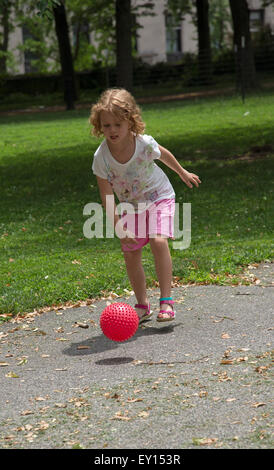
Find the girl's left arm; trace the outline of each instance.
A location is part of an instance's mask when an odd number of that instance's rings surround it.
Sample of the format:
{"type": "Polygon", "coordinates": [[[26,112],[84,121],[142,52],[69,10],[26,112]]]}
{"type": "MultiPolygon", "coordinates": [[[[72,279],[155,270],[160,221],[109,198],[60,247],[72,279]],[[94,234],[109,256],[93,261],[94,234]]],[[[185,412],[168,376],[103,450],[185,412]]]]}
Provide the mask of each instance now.
{"type": "Polygon", "coordinates": [[[196,174],[188,172],[187,170],[182,167],[175,157],[170,151],[159,145],[159,148],[161,152],[160,162],[161,161],[179,175],[180,177],[187,186],[191,188],[193,187],[193,183],[197,188],[201,182],[199,178],[196,174]]]}

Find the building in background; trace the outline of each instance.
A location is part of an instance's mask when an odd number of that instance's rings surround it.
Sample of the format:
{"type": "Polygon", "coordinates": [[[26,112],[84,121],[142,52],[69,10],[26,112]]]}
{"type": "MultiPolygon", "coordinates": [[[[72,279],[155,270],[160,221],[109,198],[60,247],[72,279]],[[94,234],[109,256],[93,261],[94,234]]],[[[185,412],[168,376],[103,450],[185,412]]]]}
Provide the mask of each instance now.
{"type": "MultiPolygon", "coordinates": [[[[197,52],[197,33],[191,14],[186,14],[182,21],[176,22],[170,15],[166,15],[165,4],[166,0],[156,0],[154,8],[154,16],[143,16],[139,17],[139,22],[141,27],[138,31],[138,36],[136,42],[137,56],[145,62],[152,65],[161,62],[177,62],[182,58],[185,53],[193,53],[197,52]]],[[[13,52],[15,65],[16,74],[22,74],[36,71],[32,64],[33,57],[31,52],[27,51],[21,51],[20,47],[29,36],[27,29],[17,27],[10,36],[9,43],[9,50],[13,52]]],[[[250,11],[250,25],[251,33],[255,33],[268,24],[274,36],[274,7],[270,6],[263,8],[261,0],[248,0],[250,11]]],[[[132,0],[136,5],[142,0],[132,0]]],[[[92,34],[89,40],[92,41],[92,34]]]]}
{"type": "MultiPolygon", "coordinates": [[[[173,62],[177,61],[182,57],[184,53],[192,52],[193,53],[197,52],[197,32],[190,14],[187,14],[182,21],[178,23],[172,22],[172,18],[165,16],[165,0],[157,0],[155,7],[155,11],[156,15],[153,17],[149,16],[140,18],[140,23],[143,28],[139,30],[139,37],[137,43],[138,56],[144,61],[153,64],[160,62],[173,62]]],[[[250,27],[251,33],[257,32],[268,24],[274,36],[274,9],[272,5],[263,9],[261,0],[248,0],[250,12],[250,27]]]]}

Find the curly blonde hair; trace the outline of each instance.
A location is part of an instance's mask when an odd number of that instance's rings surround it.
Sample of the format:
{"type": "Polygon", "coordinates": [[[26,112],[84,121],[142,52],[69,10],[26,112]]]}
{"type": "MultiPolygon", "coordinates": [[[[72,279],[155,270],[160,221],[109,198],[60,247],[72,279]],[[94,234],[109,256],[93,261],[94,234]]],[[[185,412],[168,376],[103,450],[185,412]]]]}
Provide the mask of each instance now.
{"type": "Polygon", "coordinates": [[[97,102],[97,103],[92,106],[89,122],[93,127],[92,134],[99,137],[103,134],[101,124],[100,114],[103,110],[114,114],[117,119],[129,121],[130,130],[136,134],[143,134],[145,129],[145,124],[142,119],[140,110],[133,96],[126,90],[122,88],[112,88],[104,91],[97,102]]]}

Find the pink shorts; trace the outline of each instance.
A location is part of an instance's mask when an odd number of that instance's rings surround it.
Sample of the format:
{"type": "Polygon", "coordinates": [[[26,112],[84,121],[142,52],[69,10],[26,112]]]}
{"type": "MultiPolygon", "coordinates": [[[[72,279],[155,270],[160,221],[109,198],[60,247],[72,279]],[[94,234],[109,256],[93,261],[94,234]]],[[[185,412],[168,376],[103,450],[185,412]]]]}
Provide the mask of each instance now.
{"type": "Polygon", "coordinates": [[[175,198],[171,199],[162,199],[151,204],[147,209],[140,213],[136,214],[127,214],[123,215],[125,221],[124,226],[133,233],[135,234],[135,240],[139,243],[135,244],[127,245],[122,244],[122,250],[126,252],[129,251],[134,251],[146,245],[149,241],[149,239],[158,236],[162,236],[168,238],[174,238],[174,225],[175,203],[175,198]]]}

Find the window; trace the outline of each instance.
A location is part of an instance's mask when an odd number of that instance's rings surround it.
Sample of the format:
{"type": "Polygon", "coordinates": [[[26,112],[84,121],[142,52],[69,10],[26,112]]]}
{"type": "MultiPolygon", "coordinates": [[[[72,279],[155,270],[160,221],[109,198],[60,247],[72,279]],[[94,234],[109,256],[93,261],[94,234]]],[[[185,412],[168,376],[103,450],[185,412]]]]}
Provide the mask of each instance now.
{"type": "Polygon", "coordinates": [[[25,73],[29,73],[38,72],[37,67],[36,67],[32,65],[32,61],[37,60],[38,58],[37,54],[31,50],[30,44],[34,39],[33,35],[31,33],[27,27],[27,26],[23,25],[22,30],[23,38],[23,42],[26,47],[24,51],[24,63],[25,73]]]}
{"type": "Polygon", "coordinates": [[[251,33],[260,31],[264,24],[264,9],[258,9],[254,10],[249,10],[249,15],[250,31],[253,32],[251,33]]]}
{"type": "Polygon", "coordinates": [[[181,55],[182,51],[181,30],[181,26],[180,22],[176,22],[172,16],[170,15],[166,15],[166,50],[167,54],[170,54],[181,55]]]}

